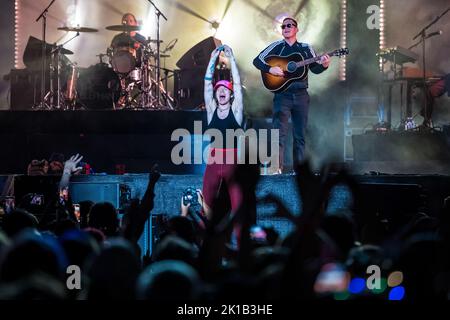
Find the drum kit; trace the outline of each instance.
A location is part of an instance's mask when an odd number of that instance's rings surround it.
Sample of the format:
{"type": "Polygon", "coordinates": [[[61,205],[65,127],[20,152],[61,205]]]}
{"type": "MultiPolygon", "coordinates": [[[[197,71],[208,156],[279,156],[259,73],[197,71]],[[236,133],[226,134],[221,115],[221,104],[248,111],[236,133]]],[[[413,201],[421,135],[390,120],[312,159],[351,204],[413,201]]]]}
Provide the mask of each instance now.
{"type": "MultiPolygon", "coordinates": [[[[167,78],[173,77],[173,71],[163,67],[166,77],[161,79],[158,68],[160,64],[158,60],[170,56],[166,54],[157,54],[152,47],[156,42],[158,46],[158,40],[146,39],[138,34],[142,39],[129,35],[140,30],[141,26],[132,26],[123,24],[105,27],[110,31],[122,32],[119,36],[130,41],[120,41],[108,48],[106,53],[102,53],[98,55],[100,62],[88,68],[79,68],[76,63],[70,62],[64,55],[74,54],[63,46],[81,34],[98,32],[97,29],[82,27],[62,27],[57,30],[69,32],[76,32],[76,35],[60,46],[52,46],[50,58],[50,91],[46,93],[44,102],[33,109],[57,110],[110,109],[119,110],[123,109],[140,110],[172,110],[176,108],[176,103],[173,97],[167,91],[167,78]]],[[[168,47],[164,53],[172,49],[168,47]]]]}

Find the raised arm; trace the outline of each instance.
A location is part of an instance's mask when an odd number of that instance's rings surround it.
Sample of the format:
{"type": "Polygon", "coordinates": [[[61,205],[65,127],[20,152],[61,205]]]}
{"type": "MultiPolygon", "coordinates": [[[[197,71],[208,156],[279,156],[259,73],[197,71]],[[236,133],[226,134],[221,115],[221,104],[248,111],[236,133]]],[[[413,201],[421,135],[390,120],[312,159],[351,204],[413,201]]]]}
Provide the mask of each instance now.
{"type": "Polygon", "coordinates": [[[243,118],[243,100],[242,87],[239,73],[234,55],[232,49],[228,46],[224,44],[224,50],[225,56],[229,59],[231,67],[231,71],[233,83],[234,99],[231,107],[234,114],[235,118],[239,124],[242,124],[243,118]]]}
{"type": "Polygon", "coordinates": [[[214,49],[211,56],[205,75],[204,82],[204,97],[205,107],[207,112],[207,116],[208,124],[210,123],[213,114],[217,106],[214,100],[214,93],[212,81],[213,81],[216,61],[221,49],[221,47],[214,49]]]}

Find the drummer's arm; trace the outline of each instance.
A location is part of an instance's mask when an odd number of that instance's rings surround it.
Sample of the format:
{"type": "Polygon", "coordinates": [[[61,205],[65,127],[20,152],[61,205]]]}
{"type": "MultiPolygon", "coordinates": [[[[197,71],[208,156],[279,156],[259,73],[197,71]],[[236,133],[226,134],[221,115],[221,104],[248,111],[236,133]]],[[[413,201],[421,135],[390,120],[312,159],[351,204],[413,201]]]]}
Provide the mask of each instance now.
{"type": "Polygon", "coordinates": [[[215,49],[212,53],[205,75],[204,82],[204,98],[207,115],[208,125],[212,119],[212,116],[215,110],[216,106],[214,99],[213,80],[214,73],[216,60],[220,52],[219,50],[215,49]]]}

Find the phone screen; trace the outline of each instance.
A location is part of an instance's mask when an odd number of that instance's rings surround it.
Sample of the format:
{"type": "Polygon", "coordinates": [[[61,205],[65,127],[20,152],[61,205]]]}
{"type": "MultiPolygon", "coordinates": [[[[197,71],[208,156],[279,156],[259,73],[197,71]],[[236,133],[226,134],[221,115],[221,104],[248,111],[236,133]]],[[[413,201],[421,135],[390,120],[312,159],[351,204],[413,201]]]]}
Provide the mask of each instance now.
{"type": "Polygon", "coordinates": [[[342,265],[331,263],[322,267],[322,269],[317,278],[314,287],[316,293],[321,293],[340,292],[345,291],[348,285],[350,278],[349,274],[345,270],[342,265]]]}
{"type": "Polygon", "coordinates": [[[40,194],[33,194],[32,198],[30,203],[33,205],[35,205],[39,206],[43,205],[44,201],[44,196],[40,194]]]}
{"type": "Polygon", "coordinates": [[[74,214],[78,222],[80,222],[80,205],[78,204],[73,204],[74,212],[74,214]]]}

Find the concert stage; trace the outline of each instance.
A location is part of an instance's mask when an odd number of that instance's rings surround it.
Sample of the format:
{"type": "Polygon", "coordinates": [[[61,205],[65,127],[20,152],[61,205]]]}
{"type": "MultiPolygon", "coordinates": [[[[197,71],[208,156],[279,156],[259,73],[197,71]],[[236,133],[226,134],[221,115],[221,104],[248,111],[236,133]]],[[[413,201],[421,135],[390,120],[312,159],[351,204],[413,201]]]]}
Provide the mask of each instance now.
{"type": "MultiPolygon", "coordinates": [[[[204,165],[174,165],[171,160],[171,150],[179,141],[171,141],[171,134],[177,129],[184,129],[194,134],[194,121],[201,121],[204,130],[206,126],[206,113],[202,111],[148,111],[126,110],[84,111],[0,111],[0,138],[2,142],[2,157],[0,157],[1,174],[25,174],[28,163],[33,159],[48,159],[53,152],[63,153],[66,157],[78,153],[84,156],[84,161],[91,165],[95,173],[103,173],[112,174],[116,173],[116,165],[124,165],[126,173],[141,173],[148,172],[151,165],[158,162],[161,172],[172,174],[202,174],[204,165]]],[[[448,174],[450,170],[450,130],[445,126],[443,131],[372,132],[352,136],[354,159],[346,164],[355,175],[376,172],[395,174],[448,174]]],[[[270,119],[252,119],[253,129],[271,129],[270,119]]],[[[292,147],[289,142],[284,158],[291,162],[292,147]]],[[[293,138],[288,134],[288,141],[293,138]]],[[[193,136],[191,142],[195,143],[193,136]]]]}
{"type": "Polygon", "coordinates": [[[177,129],[185,129],[193,133],[194,121],[206,121],[206,113],[199,111],[160,111],[113,110],[109,111],[0,111],[0,138],[2,142],[2,156],[0,162],[0,166],[2,174],[13,173],[25,173],[28,163],[33,159],[48,159],[54,151],[68,156],[78,153],[84,156],[84,161],[90,164],[96,173],[115,173],[115,164],[124,164],[126,172],[148,172],[152,163],[158,163],[162,172],[177,173],[191,173],[198,169],[191,166],[173,166],[170,157],[172,148],[179,142],[171,142],[171,133],[177,129]]]}

